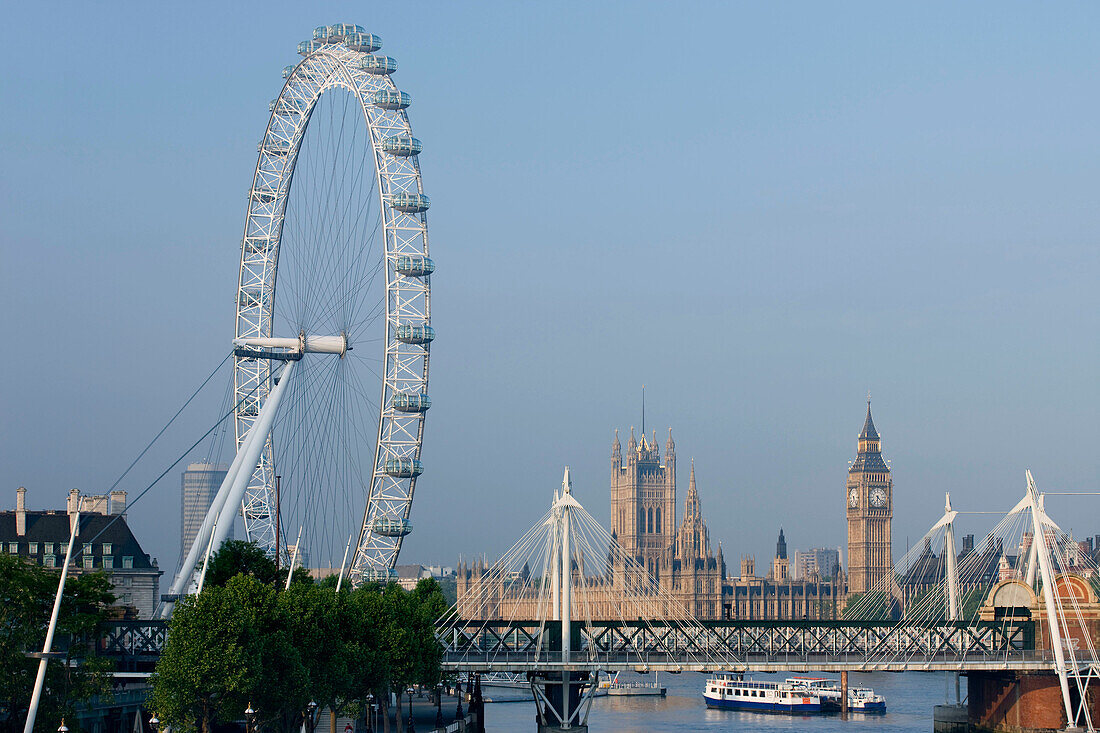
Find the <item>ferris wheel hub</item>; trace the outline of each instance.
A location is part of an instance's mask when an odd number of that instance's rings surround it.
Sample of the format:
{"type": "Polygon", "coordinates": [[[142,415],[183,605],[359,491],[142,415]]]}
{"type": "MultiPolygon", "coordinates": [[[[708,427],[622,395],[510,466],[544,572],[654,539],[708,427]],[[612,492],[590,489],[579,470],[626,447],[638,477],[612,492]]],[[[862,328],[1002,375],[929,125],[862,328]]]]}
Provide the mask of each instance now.
{"type": "Polygon", "coordinates": [[[335,336],[324,336],[300,334],[296,337],[246,337],[234,339],[233,344],[238,347],[266,350],[275,349],[285,350],[289,353],[297,354],[312,353],[325,353],[343,356],[352,348],[349,344],[346,332],[335,336]]]}

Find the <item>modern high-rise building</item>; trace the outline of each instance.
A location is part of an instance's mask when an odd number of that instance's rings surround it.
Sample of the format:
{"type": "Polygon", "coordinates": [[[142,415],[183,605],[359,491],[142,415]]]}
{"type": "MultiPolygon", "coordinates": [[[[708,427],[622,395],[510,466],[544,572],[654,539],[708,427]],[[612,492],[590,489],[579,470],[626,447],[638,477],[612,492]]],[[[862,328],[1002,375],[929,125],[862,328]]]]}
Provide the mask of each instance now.
{"type": "MultiPolygon", "coordinates": [[[[207,512],[228,470],[228,466],[204,463],[193,463],[182,473],[181,486],[181,560],[185,557],[198,533],[207,512]]],[[[231,526],[228,538],[233,536],[231,526]]]]}
{"type": "Polygon", "coordinates": [[[893,567],[891,545],[892,497],[892,482],[891,471],[881,455],[880,438],[872,419],[869,398],[865,423],[858,439],[858,453],[849,470],[846,488],[848,539],[848,593],[860,593],[873,589],[880,579],[892,576],[893,567]]]}
{"type": "Polygon", "coordinates": [[[793,579],[805,579],[816,575],[822,578],[833,578],[837,573],[840,567],[840,551],[836,548],[814,548],[807,551],[795,551],[791,573],[793,579]]]}

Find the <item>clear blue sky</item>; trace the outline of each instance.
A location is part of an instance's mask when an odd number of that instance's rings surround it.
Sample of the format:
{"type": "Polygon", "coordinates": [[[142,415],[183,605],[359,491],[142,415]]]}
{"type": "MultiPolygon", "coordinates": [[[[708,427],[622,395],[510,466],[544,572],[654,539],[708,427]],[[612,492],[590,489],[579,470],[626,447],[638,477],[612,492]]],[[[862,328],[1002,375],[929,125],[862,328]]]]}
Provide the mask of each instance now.
{"type": "MultiPolygon", "coordinates": [[[[453,563],[460,553],[500,554],[542,513],[566,463],[573,467],[577,494],[597,517],[606,517],[611,431],[639,423],[639,386],[647,384],[647,423],[675,431],[683,467],[694,456],[705,517],[730,559],[745,551],[768,557],[781,524],[793,549],[844,543],[844,483],[869,388],[895,481],[895,547],[933,523],[946,489],[960,508],[1010,507],[1022,489],[1025,466],[1047,487],[1098,487],[1098,232],[1098,7],[1091,3],[836,3],[39,3],[7,4],[0,85],[0,302],[5,312],[0,506],[11,507],[17,485],[28,486],[32,508],[60,506],[69,487],[103,491],[227,351],[247,186],[280,71],[315,25],[349,20],[380,34],[400,65],[397,82],[412,95],[436,261],[431,410],[412,534],[402,560],[453,563]]],[[[142,543],[166,565],[174,565],[178,539],[178,473],[172,473],[134,513],[142,543]]],[[[123,487],[135,491],[207,421],[208,413],[192,418],[123,487]]],[[[1050,511],[1079,534],[1100,532],[1097,506],[1059,502],[1050,511]]]]}

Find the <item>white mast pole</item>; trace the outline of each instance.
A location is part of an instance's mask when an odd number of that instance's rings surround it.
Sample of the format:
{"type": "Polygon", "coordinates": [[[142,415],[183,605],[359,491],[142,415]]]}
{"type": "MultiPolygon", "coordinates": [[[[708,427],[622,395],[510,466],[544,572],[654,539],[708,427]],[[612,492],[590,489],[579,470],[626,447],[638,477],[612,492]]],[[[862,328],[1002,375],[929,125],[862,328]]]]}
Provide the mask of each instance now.
{"type": "Polygon", "coordinates": [[[953,521],[956,515],[952,510],[949,493],[946,493],[945,514],[951,517],[945,527],[945,542],[946,568],[948,584],[948,609],[949,619],[953,621],[959,620],[959,594],[956,551],[953,526],[953,521]]]}
{"type": "Polygon", "coordinates": [[[1048,623],[1055,660],[1055,670],[1058,675],[1067,718],[1067,725],[1072,726],[1074,719],[1070,697],[1061,631],[1058,622],[1054,586],[1054,578],[1050,562],[1043,523],[1041,517],[1046,515],[1040,507],[1032,473],[1027,469],[1027,489],[1035,535],[1033,542],[1037,546],[1037,556],[1048,623]]]}
{"type": "Polygon", "coordinates": [[[44,683],[48,658],[52,648],[52,643],[57,623],[66,580],[75,540],[79,533],[79,527],[80,513],[78,504],[76,512],[72,520],[71,533],[56,593],[47,633],[44,643],[24,730],[24,733],[32,733],[44,683]]]}
{"type": "Polygon", "coordinates": [[[300,526],[299,533],[295,544],[295,548],[291,558],[286,582],[285,586],[285,590],[289,590],[295,567],[299,554],[300,543],[302,531],[302,526],[300,526]]]}
{"type": "Polygon", "coordinates": [[[571,655],[571,588],[572,582],[570,540],[570,502],[565,501],[566,497],[573,501],[571,495],[571,482],[569,468],[565,467],[562,486],[561,531],[561,613],[563,680],[563,712],[562,719],[567,727],[570,723],[570,688],[569,673],[564,667],[570,663],[571,655]]]}
{"type": "Polygon", "coordinates": [[[339,576],[335,591],[338,594],[341,588],[343,578],[349,552],[352,541],[352,535],[349,535],[349,540],[342,562],[339,576]]]}
{"type": "Polygon", "coordinates": [[[557,491],[555,494],[555,511],[556,515],[551,525],[552,529],[551,544],[551,590],[550,594],[551,604],[551,620],[560,620],[560,579],[561,575],[560,518],[561,510],[557,507],[558,501],[557,491]]]}
{"type": "MultiPolygon", "coordinates": [[[[198,583],[196,593],[200,595],[203,589],[210,559],[213,537],[213,533],[212,531],[208,543],[198,583]]],[[[216,528],[217,524],[216,521],[214,527],[216,528]]]]}

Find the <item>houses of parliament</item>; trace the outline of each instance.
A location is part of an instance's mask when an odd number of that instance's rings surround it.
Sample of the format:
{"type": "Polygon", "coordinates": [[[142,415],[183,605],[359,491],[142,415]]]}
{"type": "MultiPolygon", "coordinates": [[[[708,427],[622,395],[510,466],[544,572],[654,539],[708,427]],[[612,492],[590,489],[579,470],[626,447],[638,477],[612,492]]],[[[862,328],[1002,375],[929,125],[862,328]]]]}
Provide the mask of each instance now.
{"type": "MultiPolygon", "coordinates": [[[[868,400],[866,419],[857,440],[857,454],[848,471],[842,500],[847,520],[847,566],[808,572],[793,579],[784,534],[780,528],[774,556],[762,575],[758,575],[754,556],[742,555],[737,573],[729,572],[721,544],[714,550],[703,512],[703,495],[697,483],[694,462],[690,464],[687,490],[681,517],[677,520],[677,452],[671,429],[662,451],[655,435],[636,437],[632,428],[624,451],[617,430],[611,449],[610,503],[612,536],[625,554],[647,570],[665,595],[676,599],[688,613],[699,619],[827,619],[840,617],[848,593],[860,593],[872,588],[877,580],[892,571],[891,543],[892,481],[890,470],[880,452],[880,437],[874,425],[868,400]]],[[[489,568],[479,563],[458,566],[458,600],[483,594],[489,568]]],[[[611,578],[591,584],[591,590],[607,596],[605,603],[614,604],[614,590],[611,578]]]]}

